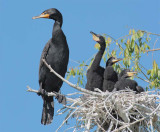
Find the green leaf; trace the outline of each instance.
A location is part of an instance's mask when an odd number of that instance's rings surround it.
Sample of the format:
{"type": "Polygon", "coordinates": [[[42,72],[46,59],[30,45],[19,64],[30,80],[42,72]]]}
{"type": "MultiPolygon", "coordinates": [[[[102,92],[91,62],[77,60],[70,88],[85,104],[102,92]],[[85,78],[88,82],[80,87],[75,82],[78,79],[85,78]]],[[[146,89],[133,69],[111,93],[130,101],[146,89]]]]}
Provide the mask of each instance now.
{"type": "Polygon", "coordinates": [[[121,43],[123,43],[123,39],[121,39],[121,43]]]}
{"type": "Polygon", "coordinates": [[[134,46],[135,42],[134,40],[131,40],[131,44],[130,49],[131,47],[131,52],[135,51],[134,50],[134,46]]]}
{"type": "Polygon", "coordinates": [[[135,30],[133,28],[132,33],[135,34],[135,30]]]}
{"type": "Polygon", "coordinates": [[[124,53],[124,57],[128,57],[129,53],[128,49],[125,49],[124,53]]]}
{"type": "Polygon", "coordinates": [[[106,58],[104,56],[103,61],[104,59],[104,63],[106,63],[106,58]]]}
{"type": "Polygon", "coordinates": [[[69,74],[68,74],[66,79],[69,80],[70,76],[69,74]]]}
{"type": "Polygon", "coordinates": [[[140,30],[138,30],[137,34],[139,38],[143,37],[144,33],[140,30]]]}
{"type": "Polygon", "coordinates": [[[112,49],[111,56],[115,57],[116,56],[116,52],[117,51],[113,50],[112,49]]]}
{"type": "Polygon", "coordinates": [[[140,38],[138,40],[140,48],[141,47],[143,47],[141,46],[145,44],[143,43],[142,42],[142,38],[140,38]]]}
{"type": "Polygon", "coordinates": [[[158,76],[158,66],[155,60],[153,62],[153,68],[154,74],[154,78],[157,78],[158,76]]]}
{"type": "Polygon", "coordinates": [[[130,39],[127,40],[127,45],[130,45],[130,39]]]}
{"type": "Polygon", "coordinates": [[[112,41],[110,37],[108,37],[107,40],[108,43],[111,43],[112,41]]]}
{"type": "Polygon", "coordinates": [[[144,51],[144,47],[143,47],[140,48],[142,53],[144,51]]]}
{"type": "Polygon", "coordinates": [[[150,76],[152,80],[154,76],[154,70],[152,68],[151,72],[151,76],[150,76]]]}
{"type": "Polygon", "coordinates": [[[99,50],[100,49],[100,45],[97,43],[96,45],[95,43],[95,48],[99,50]]]}
{"type": "Polygon", "coordinates": [[[83,85],[83,81],[81,80],[80,79],[80,84],[83,85]]]}
{"type": "Polygon", "coordinates": [[[147,75],[150,75],[151,74],[151,70],[148,70],[147,73],[147,75]]]}
{"type": "Polygon", "coordinates": [[[119,56],[122,54],[122,51],[120,51],[119,56]]]}
{"type": "Polygon", "coordinates": [[[77,75],[79,75],[79,69],[77,69],[77,75]]]}
{"type": "Polygon", "coordinates": [[[158,78],[160,81],[160,70],[158,70],[158,78]]]}
{"type": "Polygon", "coordinates": [[[132,32],[132,31],[130,28],[129,33],[130,36],[132,32]]]}
{"type": "Polygon", "coordinates": [[[149,47],[148,46],[146,43],[144,45],[145,49],[149,47]]]}
{"type": "Polygon", "coordinates": [[[78,76],[77,85],[79,85],[80,80],[80,76],[79,78],[78,76]]]}
{"type": "Polygon", "coordinates": [[[137,44],[135,44],[135,54],[138,55],[139,55],[139,48],[137,44]]]}
{"type": "Polygon", "coordinates": [[[149,36],[148,32],[147,34],[146,40],[148,43],[151,39],[149,36]]]}
{"type": "Polygon", "coordinates": [[[136,38],[134,33],[131,38],[133,40],[137,39],[136,38]]]}

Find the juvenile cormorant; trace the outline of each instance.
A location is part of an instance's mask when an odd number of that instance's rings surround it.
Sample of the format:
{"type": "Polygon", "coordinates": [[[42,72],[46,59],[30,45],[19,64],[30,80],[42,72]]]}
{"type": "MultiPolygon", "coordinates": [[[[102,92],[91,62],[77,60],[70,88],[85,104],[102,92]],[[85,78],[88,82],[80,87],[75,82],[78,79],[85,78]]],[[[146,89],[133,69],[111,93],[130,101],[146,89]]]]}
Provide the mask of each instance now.
{"type": "Polygon", "coordinates": [[[107,61],[106,63],[106,67],[104,73],[103,89],[104,93],[107,89],[110,93],[114,88],[115,83],[118,81],[118,76],[116,72],[114,70],[112,66],[114,64],[123,59],[118,59],[114,57],[110,57],[107,61]]]}
{"type": "Polygon", "coordinates": [[[57,9],[53,8],[50,9],[46,10],[39,16],[33,17],[33,19],[42,18],[46,18],[55,20],[54,26],[53,27],[52,36],[45,46],[41,55],[40,63],[39,68],[39,84],[40,86],[39,93],[42,97],[43,101],[43,110],[42,114],[41,123],[45,125],[51,123],[53,119],[54,111],[54,104],[53,97],[49,97],[44,95],[44,92],[59,92],[60,89],[63,83],[63,81],[57,77],[57,76],[50,72],[48,68],[46,66],[42,61],[43,57],[49,65],[51,65],[52,68],[63,77],[64,77],[67,70],[68,61],[69,57],[69,50],[65,35],[64,34],[61,28],[62,26],[63,20],[62,15],[57,9]]]}
{"type": "Polygon", "coordinates": [[[99,43],[100,44],[100,48],[94,59],[94,60],[90,68],[88,69],[87,74],[87,83],[85,87],[88,90],[94,91],[94,88],[100,88],[98,89],[102,90],[103,80],[104,68],[100,66],[100,64],[103,54],[105,50],[106,45],[105,40],[105,38],[103,36],[96,34],[92,32],[91,33],[93,37],[93,40],[99,43]]]}
{"type": "Polygon", "coordinates": [[[118,81],[116,83],[114,87],[115,87],[114,91],[123,90],[126,88],[130,88],[132,90],[137,92],[135,93],[139,93],[144,91],[144,89],[140,86],[138,86],[137,82],[133,80],[127,78],[134,76],[133,75],[137,73],[138,72],[133,72],[128,69],[124,69],[124,71],[123,69],[119,75],[118,81]]]}

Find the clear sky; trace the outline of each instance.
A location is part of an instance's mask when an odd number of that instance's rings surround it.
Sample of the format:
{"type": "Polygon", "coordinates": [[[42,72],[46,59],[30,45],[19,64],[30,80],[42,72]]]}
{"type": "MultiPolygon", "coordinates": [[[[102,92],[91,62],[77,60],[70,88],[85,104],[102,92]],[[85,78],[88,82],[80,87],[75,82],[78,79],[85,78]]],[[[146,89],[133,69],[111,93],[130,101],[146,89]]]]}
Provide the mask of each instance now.
{"type": "MultiPolygon", "coordinates": [[[[0,57],[0,94],[0,132],[54,132],[62,122],[65,116],[57,116],[56,111],[62,106],[55,101],[55,115],[52,125],[44,126],[40,124],[42,108],[42,99],[35,94],[26,92],[26,86],[28,85],[35,89],[39,89],[38,78],[38,72],[40,57],[43,47],[50,38],[54,21],[53,20],[43,19],[32,20],[32,17],[38,15],[48,8],[57,8],[63,15],[64,22],[62,27],[67,39],[70,50],[70,59],[78,61],[86,60],[92,55],[97,52],[94,48],[95,43],[92,39],[90,31],[94,31],[96,33],[105,33],[117,38],[128,34],[130,28],[145,30],[156,33],[160,33],[160,0],[84,0],[25,0],[27,1],[19,0],[0,0],[0,14],[1,18],[0,23],[0,50],[1,48],[0,57]]],[[[65,94],[73,92],[73,88],[69,87],[68,85],[64,84],[61,92],[65,94]]],[[[160,52],[156,52],[154,56],[160,66],[159,58],[160,52]]],[[[150,56],[146,59],[142,60],[142,64],[150,65],[152,64],[147,64],[147,60],[152,58],[150,56]]],[[[70,125],[61,129],[60,132],[72,125],[73,122],[70,122],[70,125]]],[[[160,48],[160,41],[158,41],[156,47],[156,48],[160,48]]],[[[69,67],[75,65],[70,60],[69,67]]]]}

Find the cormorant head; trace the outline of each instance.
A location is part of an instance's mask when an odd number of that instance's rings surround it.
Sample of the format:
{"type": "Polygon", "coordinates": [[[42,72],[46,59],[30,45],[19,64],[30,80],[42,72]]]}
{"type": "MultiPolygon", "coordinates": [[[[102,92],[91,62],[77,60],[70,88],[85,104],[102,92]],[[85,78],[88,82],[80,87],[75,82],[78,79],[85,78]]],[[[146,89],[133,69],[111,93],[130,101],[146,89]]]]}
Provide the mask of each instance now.
{"type": "Polygon", "coordinates": [[[124,71],[123,69],[119,75],[119,78],[124,77],[124,78],[128,78],[133,76],[138,72],[131,71],[128,69],[124,69],[124,71]]]}
{"type": "Polygon", "coordinates": [[[43,18],[53,19],[54,20],[58,22],[62,23],[62,15],[57,9],[53,8],[49,9],[48,9],[44,11],[38,16],[32,17],[32,19],[43,18]]]}
{"type": "Polygon", "coordinates": [[[100,44],[101,46],[104,45],[105,45],[105,38],[102,36],[95,33],[91,31],[90,33],[92,34],[93,38],[93,40],[100,44]]]}
{"type": "Polygon", "coordinates": [[[111,66],[116,63],[120,61],[121,60],[123,59],[120,58],[111,57],[107,60],[106,64],[106,68],[107,66],[111,66]]]}

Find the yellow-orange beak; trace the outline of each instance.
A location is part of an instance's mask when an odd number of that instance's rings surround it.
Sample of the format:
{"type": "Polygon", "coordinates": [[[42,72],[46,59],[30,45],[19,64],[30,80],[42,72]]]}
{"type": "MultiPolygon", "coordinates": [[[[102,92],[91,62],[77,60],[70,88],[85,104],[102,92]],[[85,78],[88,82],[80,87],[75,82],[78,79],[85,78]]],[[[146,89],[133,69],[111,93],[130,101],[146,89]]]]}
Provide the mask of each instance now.
{"type": "Polygon", "coordinates": [[[118,58],[117,59],[113,59],[112,62],[115,63],[116,63],[120,61],[124,59],[118,58]]]}
{"type": "Polygon", "coordinates": [[[43,18],[49,18],[49,16],[51,15],[47,14],[42,13],[41,15],[32,17],[32,19],[43,18]]]}
{"type": "Polygon", "coordinates": [[[134,76],[137,72],[130,72],[132,71],[128,72],[127,71],[127,75],[130,77],[134,76]]]}
{"type": "Polygon", "coordinates": [[[99,37],[97,36],[98,35],[93,32],[90,32],[92,35],[94,41],[99,41],[99,37]]]}

